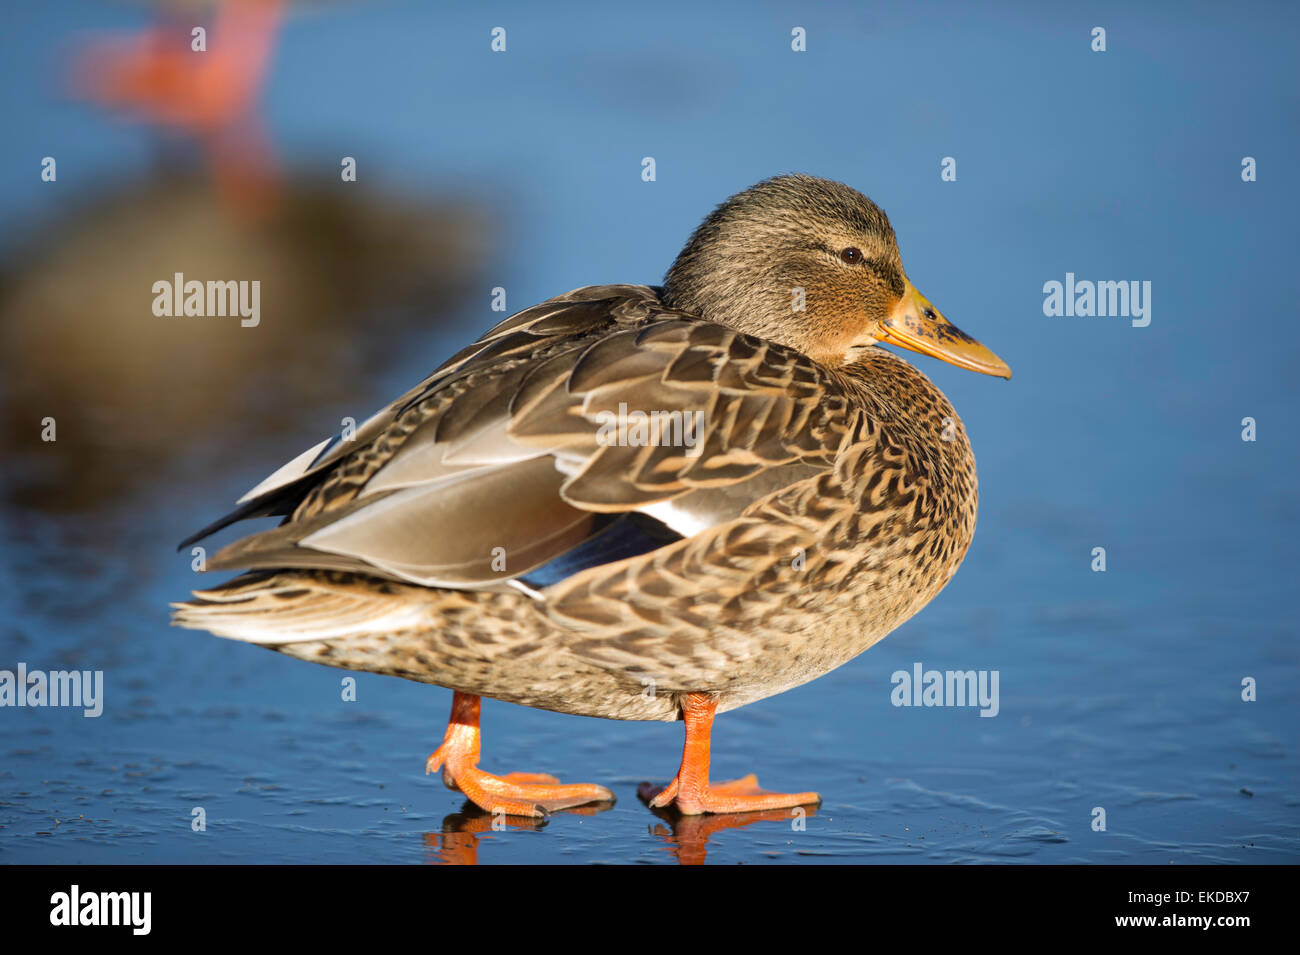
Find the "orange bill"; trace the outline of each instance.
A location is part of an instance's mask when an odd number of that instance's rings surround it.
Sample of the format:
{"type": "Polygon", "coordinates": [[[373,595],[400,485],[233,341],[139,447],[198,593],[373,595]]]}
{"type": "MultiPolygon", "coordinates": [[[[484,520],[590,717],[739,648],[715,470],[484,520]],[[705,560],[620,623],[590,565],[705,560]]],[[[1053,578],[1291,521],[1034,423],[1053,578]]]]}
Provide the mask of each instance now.
{"type": "Polygon", "coordinates": [[[951,323],[908,281],[903,296],[892,312],[882,323],[878,340],[930,356],[969,370],[1008,379],[1012,373],[1008,365],[992,351],[951,323]]]}

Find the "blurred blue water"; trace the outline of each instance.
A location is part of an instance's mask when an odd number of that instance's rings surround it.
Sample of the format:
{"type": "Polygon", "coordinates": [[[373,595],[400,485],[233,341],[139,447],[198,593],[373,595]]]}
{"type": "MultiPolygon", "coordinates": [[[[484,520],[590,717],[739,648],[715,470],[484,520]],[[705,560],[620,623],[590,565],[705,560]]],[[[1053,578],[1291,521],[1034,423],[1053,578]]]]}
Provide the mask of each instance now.
{"type": "MultiPolygon", "coordinates": [[[[512,310],[585,283],[658,281],[688,232],[711,206],[758,179],[792,169],[840,179],[871,195],[892,216],[910,277],[947,315],[1007,359],[1016,375],[1008,385],[917,358],[962,414],[980,460],[981,524],[963,569],[933,605],[863,657],[816,683],[722,718],[717,731],[717,777],[757,770],[766,786],[820,789],[827,802],[802,831],[769,820],[711,835],[709,861],[1300,861],[1297,738],[1300,680],[1294,625],[1297,302],[1295,6],[1186,4],[1142,11],[1100,3],[1072,16],[1027,3],[980,14],[966,4],[597,7],[579,14],[514,3],[479,12],[411,3],[333,5],[294,12],[277,51],[264,107],[279,153],[302,167],[358,156],[360,172],[410,190],[455,189],[491,205],[499,230],[481,297],[456,326],[393,348],[391,394],[494,321],[488,289],[504,285],[512,310]],[[912,666],[1000,670],[1001,715],[890,706],[890,673],[912,666]],[[1044,317],[1042,285],[1066,276],[1152,282],[1152,321],[1044,317]],[[508,53],[489,52],[489,29],[507,27],[508,53]],[[1258,159],[1259,181],[1240,180],[1242,156],[1258,159]],[[808,52],[789,50],[794,25],[807,28],[808,52]],[[1259,702],[1240,701],[1242,678],[1258,680],[1259,702]],[[1089,50],[1090,29],[1107,28],[1107,52],[1089,50]],[[940,181],[942,157],[957,158],[958,181],[940,181]],[[657,182],[640,180],[643,156],[656,158],[657,182]],[[1258,442],[1240,440],[1245,416],[1258,421],[1258,442]],[[1089,828],[1095,806],[1107,809],[1108,831],[1089,828]],[[1097,546],[1107,548],[1107,572],[1089,570],[1097,546]]],[[[66,711],[0,709],[0,861],[437,861],[443,821],[462,801],[419,771],[440,736],[449,692],[363,675],[356,704],[339,702],[339,673],[166,626],[165,605],[193,585],[188,560],[171,546],[300,447],[249,450],[204,486],[168,487],[109,521],[112,561],[72,553],[70,518],[7,515],[0,617],[0,667],[104,667],[109,704],[98,721],[66,711]],[[207,808],[208,832],[191,832],[190,809],[207,808]]],[[[27,228],[150,168],[148,137],[59,96],[54,71],[79,31],[144,25],[136,7],[5,5],[0,90],[7,131],[0,148],[0,245],[19,249],[27,228]],[[59,157],[58,186],[38,180],[43,155],[59,157]]],[[[680,749],[679,726],[601,723],[488,703],[484,765],[605,782],[621,799],[611,812],[481,835],[480,861],[672,861],[665,825],[634,800],[636,781],[670,776],[680,749]]],[[[317,440],[318,422],[304,422],[301,448],[317,440]]]]}

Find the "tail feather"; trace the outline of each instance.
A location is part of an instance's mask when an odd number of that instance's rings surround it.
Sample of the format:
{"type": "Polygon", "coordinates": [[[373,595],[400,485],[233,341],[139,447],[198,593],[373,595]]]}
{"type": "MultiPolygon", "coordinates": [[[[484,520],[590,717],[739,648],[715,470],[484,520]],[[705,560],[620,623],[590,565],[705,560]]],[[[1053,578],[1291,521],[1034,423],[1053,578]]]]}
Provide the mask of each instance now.
{"type": "Polygon", "coordinates": [[[429,626],[433,616],[428,592],[421,589],[367,578],[363,587],[355,575],[342,573],[310,572],[300,573],[248,573],[209,590],[195,591],[193,600],[173,604],[172,625],[208,631],[216,635],[266,646],[330,639],[366,633],[385,633],[429,626]]]}

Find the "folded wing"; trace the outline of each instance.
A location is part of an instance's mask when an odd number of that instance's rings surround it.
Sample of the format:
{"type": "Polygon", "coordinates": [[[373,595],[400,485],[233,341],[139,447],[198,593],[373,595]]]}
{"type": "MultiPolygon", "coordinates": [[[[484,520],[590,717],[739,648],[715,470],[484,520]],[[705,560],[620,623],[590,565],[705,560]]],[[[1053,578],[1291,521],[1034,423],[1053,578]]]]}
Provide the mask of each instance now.
{"type": "Polygon", "coordinates": [[[243,498],[240,508],[199,535],[245,517],[284,514],[281,526],[237,541],[208,559],[209,569],[320,568],[360,572],[429,586],[459,588],[546,586],[598,563],[616,560],[730,521],[764,495],[830,470],[853,424],[838,378],[800,353],[668,310],[644,285],[583,288],[512,316],[358,429],[354,440],[324,442],[286,465],[243,498]]]}

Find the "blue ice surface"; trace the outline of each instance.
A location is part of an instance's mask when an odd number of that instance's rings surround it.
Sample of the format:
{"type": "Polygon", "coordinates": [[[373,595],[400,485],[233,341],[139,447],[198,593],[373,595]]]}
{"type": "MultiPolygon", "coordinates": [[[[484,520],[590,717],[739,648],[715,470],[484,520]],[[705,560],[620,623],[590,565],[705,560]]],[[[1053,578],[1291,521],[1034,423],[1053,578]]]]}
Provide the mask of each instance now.
{"type": "MultiPolygon", "coordinates": [[[[669,778],[680,752],[680,725],[597,721],[485,703],[485,769],[544,771],[612,786],[620,801],[607,813],[555,815],[546,826],[469,832],[460,797],[420,770],[440,738],[450,692],[363,673],[354,703],[341,700],[342,673],[167,625],[165,607],[196,584],[174,541],[216,515],[259,476],[321,438],[307,421],[297,446],[241,448],[230,471],[196,484],[156,487],[114,515],[5,513],[0,582],[0,666],[104,669],[106,712],[96,720],[68,710],[0,709],[0,862],[661,862],[982,862],[1298,862],[1300,687],[1295,625],[1298,272],[1296,254],[1295,5],[1255,4],[1250,15],[1210,3],[1151,9],[1099,3],[1072,17],[1027,3],[990,15],[965,4],[822,4],[813,9],[674,4],[563,15],[551,4],[445,9],[412,1],[294,13],[276,51],[264,109],[277,148],[290,162],[337,168],[339,155],[358,155],[362,174],[417,193],[440,188],[475,196],[494,209],[498,230],[479,309],[422,340],[397,343],[381,382],[393,396],[500,316],[489,311],[490,286],[507,287],[512,310],[586,283],[657,282],[696,221],[724,197],[768,175],[797,170],[843,180],[874,197],[893,219],[910,279],[951,319],[1006,358],[1016,376],[1007,384],[916,357],[961,413],[980,461],[980,526],[961,572],[933,604],[878,646],[822,680],[718,719],[714,778],[757,772],[768,788],[819,789],[826,801],[801,827],[782,820],[708,829],[656,819],[634,797],[639,780],[669,778]],[[1000,711],[893,706],[891,673],[927,668],[999,671],[1000,711]],[[1151,281],[1151,322],[1043,315],[1044,283],[1077,279],[1151,281]],[[490,53],[490,28],[507,27],[507,53],[490,53]],[[957,181],[940,181],[942,157],[957,159],[957,181]],[[1244,156],[1258,160],[1258,182],[1241,181],[1244,156]],[[807,52],[790,50],[793,27],[807,29],[807,52]],[[1090,50],[1095,25],[1107,28],[1107,51],[1090,50]],[[1244,417],[1257,421],[1258,441],[1241,440],[1244,417]],[[656,181],[641,180],[642,158],[655,158],[656,181]],[[1095,547],[1106,548],[1106,572],[1092,571],[1095,547]],[[1245,678],[1257,682],[1257,701],[1241,700],[1245,678]]],[[[25,229],[150,168],[147,135],[61,97],[54,73],[71,40],[87,30],[143,26],[144,9],[83,3],[6,6],[0,96],[7,129],[0,147],[0,247],[20,249],[25,229]],[[39,182],[38,161],[59,157],[59,186],[39,182]]]]}

